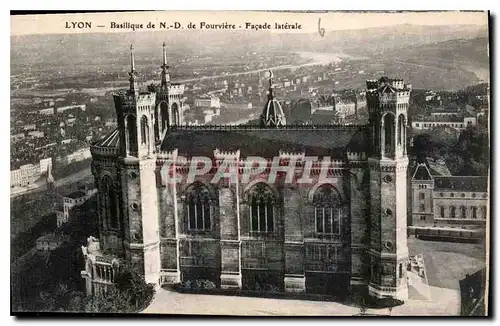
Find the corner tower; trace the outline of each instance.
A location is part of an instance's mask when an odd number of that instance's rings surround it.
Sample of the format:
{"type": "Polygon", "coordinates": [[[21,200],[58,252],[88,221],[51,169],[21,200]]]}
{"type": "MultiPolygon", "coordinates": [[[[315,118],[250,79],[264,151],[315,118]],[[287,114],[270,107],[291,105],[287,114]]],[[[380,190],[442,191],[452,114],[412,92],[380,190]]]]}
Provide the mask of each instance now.
{"type": "Polygon", "coordinates": [[[163,43],[161,74],[161,80],[160,84],[152,85],[149,86],[149,90],[156,93],[155,109],[154,114],[156,118],[156,122],[154,126],[154,138],[157,144],[159,144],[164,135],[171,127],[184,124],[183,113],[184,105],[183,101],[184,93],[184,84],[172,83],[171,81],[169,69],[170,67],[167,62],[167,53],[166,42],[163,43]]]}
{"type": "Polygon", "coordinates": [[[121,196],[123,223],[123,242],[124,256],[140,273],[144,274],[147,283],[157,283],[160,268],[157,197],[156,193],[156,159],[154,135],[156,92],[140,92],[137,87],[133,48],[131,45],[131,58],[130,87],[128,91],[114,94],[114,99],[117,118],[119,139],[117,172],[121,188],[121,196]]]}
{"type": "Polygon", "coordinates": [[[367,103],[369,114],[369,121],[371,128],[371,152],[369,157],[370,177],[371,216],[369,253],[371,262],[369,289],[371,295],[379,298],[390,297],[404,299],[408,297],[406,269],[408,258],[407,235],[407,172],[408,163],[406,139],[409,100],[411,89],[402,80],[383,77],[378,80],[367,80],[367,103]]]}

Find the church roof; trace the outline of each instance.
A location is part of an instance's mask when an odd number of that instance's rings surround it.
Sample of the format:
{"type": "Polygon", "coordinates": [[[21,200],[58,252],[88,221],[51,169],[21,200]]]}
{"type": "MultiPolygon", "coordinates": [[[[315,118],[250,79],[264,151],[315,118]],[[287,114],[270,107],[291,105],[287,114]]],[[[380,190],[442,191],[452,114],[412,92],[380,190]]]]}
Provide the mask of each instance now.
{"type": "Polygon", "coordinates": [[[395,93],[396,91],[391,85],[387,84],[385,84],[380,87],[378,91],[381,93],[395,93]]]}
{"type": "Polygon", "coordinates": [[[215,149],[226,151],[240,151],[242,157],[251,156],[273,157],[279,155],[279,151],[292,152],[305,152],[305,155],[314,156],[329,156],[339,158],[343,158],[346,152],[366,152],[368,136],[366,128],[358,126],[290,126],[279,128],[258,128],[251,126],[239,126],[211,128],[204,126],[202,128],[190,127],[178,127],[168,132],[162,142],[161,150],[166,151],[178,150],[178,154],[182,156],[212,156],[215,149]]]}
{"type": "Polygon", "coordinates": [[[427,167],[425,163],[421,163],[417,165],[417,168],[416,168],[412,178],[414,180],[432,180],[432,178],[430,172],[427,167]]]}
{"type": "Polygon", "coordinates": [[[93,143],[92,146],[101,147],[118,147],[119,145],[119,140],[120,138],[118,129],[115,129],[109,134],[103,138],[93,143]]]}
{"type": "Polygon", "coordinates": [[[442,189],[462,191],[469,191],[486,192],[488,189],[488,177],[478,176],[452,176],[450,177],[434,177],[435,183],[435,189],[442,189]]]}

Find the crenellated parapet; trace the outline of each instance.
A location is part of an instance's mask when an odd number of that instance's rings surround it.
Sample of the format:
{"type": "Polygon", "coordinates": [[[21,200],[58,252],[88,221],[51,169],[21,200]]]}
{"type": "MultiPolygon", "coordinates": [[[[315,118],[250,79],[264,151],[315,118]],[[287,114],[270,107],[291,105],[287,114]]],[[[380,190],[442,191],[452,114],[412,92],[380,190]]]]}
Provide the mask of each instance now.
{"type": "Polygon", "coordinates": [[[226,161],[230,161],[239,162],[240,158],[240,150],[232,151],[224,151],[219,149],[215,149],[214,152],[214,159],[218,162],[228,160],[226,161]]]}
{"type": "Polygon", "coordinates": [[[90,150],[93,157],[101,156],[108,157],[117,157],[119,154],[119,148],[117,147],[107,147],[91,146],[90,150]]]}
{"type": "Polygon", "coordinates": [[[347,152],[347,158],[349,162],[356,161],[367,161],[367,154],[364,152],[347,152]]]}
{"type": "MultiPolygon", "coordinates": [[[[360,130],[360,131],[368,129],[370,127],[367,125],[351,125],[339,124],[309,125],[294,124],[290,125],[287,125],[280,127],[280,130],[360,130]]],[[[223,124],[219,125],[215,124],[213,125],[181,125],[171,126],[171,131],[182,130],[208,130],[206,131],[215,130],[213,131],[222,130],[229,130],[227,131],[236,130],[261,130],[262,128],[256,125],[229,125],[223,124]]]]}
{"type": "Polygon", "coordinates": [[[139,109],[140,110],[146,107],[150,107],[155,105],[156,99],[156,93],[146,92],[142,93],[139,93],[138,97],[137,98],[136,103],[139,109]]]}
{"type": "Polygon", "coordinates": [[[125,113],[128,112],[135,112],[136,104],[136,97],[134,93],[131,93],[123,91],[113,94],[114,103],[116,108],[120,108],[121,111],[125,113]]]}
{"type": "Polygon", "coordinates": [[[168,88],[168,91],[169,95],[182,95],[184,94],[185,86],[184,84],[176,83],[171,83],[168,88]]]}
{"type": "Polygon", "coordinates": [[[178,149],[174,149],[170,151],[161,151],[157,152],[157,158],[159,161],[170,160],[175,161],[178,155],[178,149]]]}
{"type": "Polygon", "coordinates": [[[296,152],[290,152],[281,150],[280,149],[279,154],[280,159],[284,160],[288,160],[303,161],[305,157],[306,153],[304,151],[296,152]]]}

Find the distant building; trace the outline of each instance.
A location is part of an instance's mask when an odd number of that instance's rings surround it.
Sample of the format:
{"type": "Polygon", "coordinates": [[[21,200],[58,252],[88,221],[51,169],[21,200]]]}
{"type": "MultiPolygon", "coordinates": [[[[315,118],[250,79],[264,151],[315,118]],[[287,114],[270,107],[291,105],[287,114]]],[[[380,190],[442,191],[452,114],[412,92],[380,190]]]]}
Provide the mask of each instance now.
{"type": "Polygon", "coordinates": [[[356,111],[356,106],[355,102],[347,100],[337,99],[335,101],[335,111],[344,116],[350,116],[355,115],[356,111]]]}
{"type": "Polygon", "coordinates": [[[51,233],[52,234],[48,234],[41,237],[36,240],[36,249],[39,251],[52,251],[56,249],[69,240],[69,238],[68,237],[64,235],[51,233]]]}
{"type": "Polygon", "coordinates": [[[68,222],[71,217],[71,213],[74,208],[83,204],[94,194],[97,192],[97,189],[85,189],[81,190],[78,190],[71,193],[62,197],[63,203],[63,209],[62,214],[58,213],[57,216],[57,226],[59,227],[63,224],[68,222]]]}
{"type": "Polygon", "coordinates": [[[53,115],[54,113],[54,108],[52,107],[50,108],[43,109],[36,111],[40,114],[45,115],[53,115]]]}
{"type": "Polygon", "coordinates": [[[40,169],[40,175],[42,175],[47,173],[52,170],[52,158],[44,158],[46,159],[41,159],[39,163],[40,169]]]}
{"type": "Polygon", "coordinates": [[[212,122],[214,115],[214,114],[213,110],[204,110],[203,113],[204,123],[206,124],[212,122]]]}
{"type": "Polygon", "coordinates": [[[444,115],[436,115],[429,117],[420,118],[415,119],[412,123],[412,128],[421,130],[425,130],[443,127],[451,128],[457,130],[463,130],[468,127],[472,127],[477,125],[477,121],[476,117],[472,116],[464,115],[462,117],[450,114],[444,115]]]}
{"type": "Polygon", "coordinates": [[[445,227],[454,226],[466,229],[484,229],[486,224],[488,201],[488,178],[479,176],[443,176],[431,173],[429,167],[424,163],[418,163],[411,180],[412,216],[412,225],[421,227],[430,226],[445,227]]]}
{"type": "Polygon", "coordinates": [[[19,169],[10,171],[11,177],[11,188],[16,187],[23,187],[35,183],[40,177],[40,169],[38,164],[34,165],[35,164],[25,164],[27,165],[22,165],[19,169]]]}
{"type": "Polygon", "coordinates": [[[68,118],[66,121],[66,125],[71,126],[73,126],[76,120],[76,118],[68,118]]]}
{"type": "Polygon", "coordinates": [[[69,154],[63,158],[59,159],[59,163],[68,164],[69,164],[82,161],[91,157],[90,149],[88,148],[82,148],[70,154],[69,154]]]}
{"type": "Polygon", "coordinates": [[[70,139],[65,139],[60,142],[63,144],[68,144],[72,142],[74,140],[70,139]]]}
{"type": "Polygon", "coordinates": [[[56,109],[57,113],[60,113],[69,110],[79,109],[83,111],[87,110],[86,109],[86,105],[84,104],[80,105],[73,105],[60,107],[56,109]]]}
{"type": "Polygon", "coordinates": [[[17,133],[19,134],[11,135],[11,140],[12,142],[16,142],[25,138],[25,134],[23,133],[17,133]]]}
{"type": "Polygon", "coordinates": [[[27,124],[29,125],[24,125],[23,128],[24,131],[29,131],[36,130],[36,125],[34,124],[27,124]]]}
{"type": "Polygon", "coordinates": [[[201,97],[194,100],[194,105],[195,107],[214,108],[220,108],[220,101],[219,97],[215,96],[209,96],[205,97],[201,97]]]}
{"type": "Polygon", "coordinates": [[[11,179],[11,188],[18,187],[24,187],[32,184],[39,180],[42,175],[47,173],[52,167],[52,158],[41,159],[38,164],[29,164],[23,165],[18,169],[10,171],[11,179]]]}
{"type": "Polygon", "coordinates": [[[34,131],[30,131],[28,132],[28,136],[30,136],[34,138],[43,138],[45,136],[44,132],[40,131],[36,131],[36,130],[34,131]]]}

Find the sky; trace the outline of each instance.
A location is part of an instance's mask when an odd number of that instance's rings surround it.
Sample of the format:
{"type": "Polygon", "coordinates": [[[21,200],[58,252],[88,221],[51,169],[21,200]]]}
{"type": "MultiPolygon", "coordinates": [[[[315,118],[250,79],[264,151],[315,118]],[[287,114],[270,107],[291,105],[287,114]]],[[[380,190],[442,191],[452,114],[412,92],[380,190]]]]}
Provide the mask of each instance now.
{"type": "Polygon", "coordinates": [[[110,28],[111,22],[141,24],[146,27],[149,21],[158,26],[160,22],[164,21],[170,24],[176,21],[187,27],[188,23],[192,22],[199,28],[200,22],[215,24],[229,23],[238,26],[244,26],[246,22],[257,24],[269,23],[274,26],[274,23],[299,23],[303,28],[297,32],[309,33],[318,31],[318,21],[321,17],[321,26],[325,31],[359,29],[403,24],[422,25],[488,25],[488,12],[460,12],[456,11],[438,12],[370,13],[323,12],[303,13],[277,12],[235,11],[156,11],[154,12],[98,13],[11,16],[11,35],[89,33],[106,33],[130,31],[133,30],[115,29],[110,28]],[[92,29],[78,29],[66,28],[66,21],[70,24],[77,21],[92,22],[92,29]]]}

